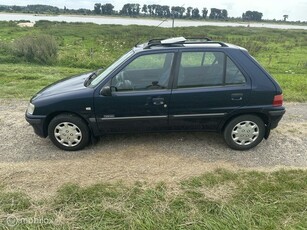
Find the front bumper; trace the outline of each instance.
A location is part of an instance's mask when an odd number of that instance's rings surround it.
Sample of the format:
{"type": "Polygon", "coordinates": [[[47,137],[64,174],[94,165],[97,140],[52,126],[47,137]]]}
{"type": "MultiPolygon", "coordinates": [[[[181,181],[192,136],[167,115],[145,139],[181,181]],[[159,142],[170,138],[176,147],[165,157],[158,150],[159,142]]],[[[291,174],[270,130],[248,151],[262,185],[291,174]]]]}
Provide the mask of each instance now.
{"type": "Polygon", "coordinates": [[[38,115],[33,115],[26,113],[25,116],[26,121],[33,127],[35,134],[36,134],[41,137],[47,137],[47,132],[44,126],[46,118],[46,116],[38,115]]]}

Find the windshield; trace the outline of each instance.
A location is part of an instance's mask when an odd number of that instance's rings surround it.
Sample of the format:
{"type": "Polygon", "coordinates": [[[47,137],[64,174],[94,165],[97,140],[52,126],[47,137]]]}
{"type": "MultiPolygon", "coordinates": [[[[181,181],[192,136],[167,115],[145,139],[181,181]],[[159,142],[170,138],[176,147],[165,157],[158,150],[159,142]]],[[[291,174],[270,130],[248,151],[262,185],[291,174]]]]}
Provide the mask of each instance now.
{"type": "Polygon", "coordinates": [[[92,81],[90,84],[91,86],[95,86],[100,82],[107,76],[119,65],[130,57],[134,52],[133,50],[132,50],[125,54],[115,62],[106,69],[94,79],[92,81]]]}

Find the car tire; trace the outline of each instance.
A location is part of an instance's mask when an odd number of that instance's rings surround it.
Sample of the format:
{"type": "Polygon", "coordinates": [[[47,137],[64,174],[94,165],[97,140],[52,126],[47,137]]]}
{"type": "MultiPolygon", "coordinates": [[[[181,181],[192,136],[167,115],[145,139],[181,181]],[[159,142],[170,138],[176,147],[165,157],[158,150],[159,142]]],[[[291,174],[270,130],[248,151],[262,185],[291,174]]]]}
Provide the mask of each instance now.
{"type": "Polygon", "coordinates": [[[48,134],[50,139],[54,145],[63,150],[68,151],[75,151],[80,150],[87,146],[89,142],[90,138],[90,132],[88,127],[86,123],[79,117],[75,115],[71,114],[62,114],[53,118],[49,124],[48,129],[48,134]]]}
{"type": "Polygon", "coordinates": [[[259,144],[262,140],[264,136],[265,132],[265,125],[262,119],[257,116],[253,115],[241,115],[231,120],[226,126],[224,130],[224,139],[228,146],[236,150],[247,150],[252,148],[259,144]]]}

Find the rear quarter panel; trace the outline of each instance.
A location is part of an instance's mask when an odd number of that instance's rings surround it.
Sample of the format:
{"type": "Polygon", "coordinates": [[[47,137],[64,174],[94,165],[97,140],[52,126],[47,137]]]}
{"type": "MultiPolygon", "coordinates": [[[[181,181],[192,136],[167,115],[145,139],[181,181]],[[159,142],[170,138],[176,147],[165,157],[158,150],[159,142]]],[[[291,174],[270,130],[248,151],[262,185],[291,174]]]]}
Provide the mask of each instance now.
{"type": "Polygon", "coordinates": [[[236,57],[240,60],[240,64],[245,71],[249,76],[251,80],[252,84],[251,98],[249,104],[251,106],[260,106],[258,105],[267,106],[272,106],[273,99],[275,95],[283,93],[280,87],[278,84],[270,75],[254,58],[249,55],[247,51],[240,50],[240,52],[236,52],[236,57]]]}

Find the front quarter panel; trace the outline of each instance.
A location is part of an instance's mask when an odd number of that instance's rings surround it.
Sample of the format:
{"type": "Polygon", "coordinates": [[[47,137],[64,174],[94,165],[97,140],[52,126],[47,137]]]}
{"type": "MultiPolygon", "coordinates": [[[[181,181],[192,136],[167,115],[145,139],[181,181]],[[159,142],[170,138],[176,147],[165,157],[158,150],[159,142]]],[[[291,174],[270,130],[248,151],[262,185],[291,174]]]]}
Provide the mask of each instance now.
{"type": "Polygon", "coordinates": [[[31,102],[35,105],[35,109],[33,115],[29,116],[29,115],[26,116],[33,118],[45,117],[41,125],[43,130],[44,136],[46,136],[47,130],[48,125],[52,118],[57,115],[63,113],[72,113],[76,114],[84,119],[88,124],[91,117],[94,117],[93,112],[94,111],[93,104],[93,88],[87,88],[76,92],[76,91],[68,93],[56,95],[45,97],[37,97],[33,100],[32,98],[31,102]]]}

